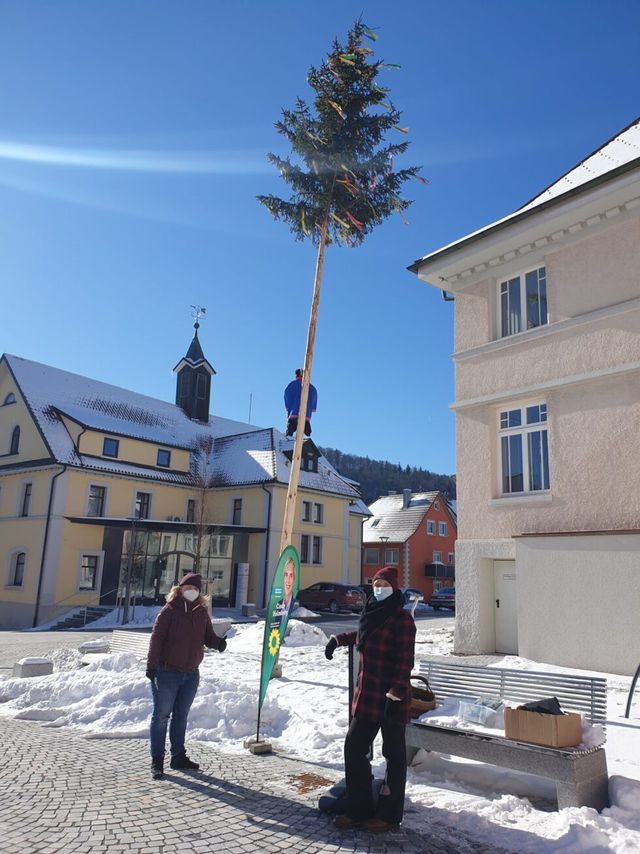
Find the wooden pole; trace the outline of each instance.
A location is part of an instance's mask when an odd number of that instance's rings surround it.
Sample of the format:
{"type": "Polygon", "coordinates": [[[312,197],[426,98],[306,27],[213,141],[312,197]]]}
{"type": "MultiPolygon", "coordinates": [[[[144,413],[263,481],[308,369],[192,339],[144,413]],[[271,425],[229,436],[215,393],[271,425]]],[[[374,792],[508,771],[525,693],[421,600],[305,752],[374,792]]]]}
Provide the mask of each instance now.
{"type": "Polygon", "coordinates": [[[323,265],[328,227],[328,212],[322,224],[316,263],[313,294],[310,313],[302,381],[300,405],[290,475],[283,520],[282,535],[280,545],[280,554],[292,541],[301,459],[312,363],[321,284],[323,265]]]}

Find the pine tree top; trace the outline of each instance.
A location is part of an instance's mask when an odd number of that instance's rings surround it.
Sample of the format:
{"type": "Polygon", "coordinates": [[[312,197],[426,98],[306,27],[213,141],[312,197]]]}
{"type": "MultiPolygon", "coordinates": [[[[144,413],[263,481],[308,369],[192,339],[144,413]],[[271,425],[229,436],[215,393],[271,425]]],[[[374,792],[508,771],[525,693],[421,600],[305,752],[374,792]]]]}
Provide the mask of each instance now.
{"type": "Polygon", "coordinates": [[[393,160],[406,151],[408,141],[386,144],[387,132],[407,134],[407,129],[399,126],[400,114],[388,98],[389,90],[379,85],[376,80],[383,69],[400,67],[373,59],[373,51],[364,40],[376,41],[377,35],[358,19],[348,34],[345,45],[335,40],[332,49],[319,68],[311,67],[308,73],[308,82],[314,93],[313,109],[299,97],[291,110],[284,109],[275,127],[291,144],[292,153],[288,158],[269,153],[268,158],[278,169],[283,179],[292,189],[288,201],[273,195],[257,196],[276,219],[286,221],[297,240],[310,239],[316,246],[320,240],[323,222],[328,218],[327,242],[334,241],[350,246],[358,246],[370,232],[393,212],[401,214],[412,203],[400,197],[401,187],[409,177],[419,178],[417,166],[394,171],[393,160]]]}

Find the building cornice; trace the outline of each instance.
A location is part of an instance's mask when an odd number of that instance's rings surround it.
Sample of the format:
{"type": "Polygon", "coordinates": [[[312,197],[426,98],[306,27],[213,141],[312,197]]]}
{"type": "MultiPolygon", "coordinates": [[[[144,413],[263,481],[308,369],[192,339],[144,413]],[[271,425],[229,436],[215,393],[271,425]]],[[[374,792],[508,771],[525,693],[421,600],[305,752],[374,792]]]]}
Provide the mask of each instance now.
{"type": "Polygon", "coordinates": [[[506,348],[516,348],[521,344],[526,344],[546,337],[558,335],[566,331],[634,311],[640,310],[640,298],[624,301],[624,302],[604,307],[573,317],[500,338],[475,347],[459,351],[452,354],[452,359],[457,362],[484,356],[506,348]]]}
{"type": "Polygon", "coordinates": [[[640,371],[640,362],[632,362],[601,369],[594,371],[570,375],[527,386],[512,388],[475,398],[464,399],[451,404],[449,408],[455,412],[481,406],[491,405],[502,401],[518,399],[537,395],[570,385],[621,376],[640,371]]]}

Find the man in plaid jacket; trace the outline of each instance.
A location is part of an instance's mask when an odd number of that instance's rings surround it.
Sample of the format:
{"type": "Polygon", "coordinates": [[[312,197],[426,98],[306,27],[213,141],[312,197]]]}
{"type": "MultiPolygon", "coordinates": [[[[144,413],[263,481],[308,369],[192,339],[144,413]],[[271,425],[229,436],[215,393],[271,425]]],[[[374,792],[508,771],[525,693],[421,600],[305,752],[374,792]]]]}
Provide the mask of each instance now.
{"type": "Polygon", "coordinates": [[[347,796],[347,811],[335,821],[339,828],[346,829],[362,824],[370,832],[384,832],[397,826],[402,821],[406,780],[406,757],[405,728],[410,719],[411,692],[410,677],[414,662],[415,623],[410,613],[404,609],[402,595],[398,588],[397,570],[392,567],[383,567],[373,578],[373,592],[361,616],[358,631],[332,636],[325,649],[326,658],[331,659],[337,646],[356,645],[359,652],[359,670],[352,708],[353,716],[345,742],[345,769],[347,796]],[[369,748],[380,729],[382,733],[382,751],[387,763],[387,773],[374,816],[369,748]]]}

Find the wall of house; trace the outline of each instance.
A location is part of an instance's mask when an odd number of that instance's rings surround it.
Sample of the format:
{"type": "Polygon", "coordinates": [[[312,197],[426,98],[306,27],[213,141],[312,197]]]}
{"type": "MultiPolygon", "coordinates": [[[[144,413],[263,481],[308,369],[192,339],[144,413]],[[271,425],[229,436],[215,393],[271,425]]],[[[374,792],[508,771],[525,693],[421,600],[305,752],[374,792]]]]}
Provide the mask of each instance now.
{"type": "MultiPolygon", "coordinates": [[[[165,449],[171,452],[170,464],[169,468],[176,471],[189,472],[190,451],[175,448],[157,443],[148,442],[114,435],[100,431],[87,430],[78,435],[79,451],[84,454],[95,456],[103,456],[103,447],[104,439],[108,437],[117,439],[119,443],[117,459],[122,462],[128,462],[151,467],[157,467],[157,453],[159,449],[165,449]]],[[[111,456],[105,459],[113,459],[111,456]]]]}
{"type": "Polygon", "coordinates": [[[453,586],[455,579],[435,579],[425,576],[425,566],[434,562],[434,551],[441,552],[441,560],[443,564],[455,563],[455,557],[450,562],[448,554],[455,555],[456,529],[451,517],[445,508],[444,502],[440,501],[438,509],[432,503],[419,526],[409,539],[409,577],[407,586],[421,590],[426,602],[431,596],[434,589],[434,581],[439,582],[439,587],[453,586]],[[438,522],[445,522],[447,526],[447,534],[441,537],[438,531],[438,522]],[[435,533],[431,535],[427,533],[427,520],[433,521],[435,533]]]}
{"type": "Polygon", "coordinates": [[[35,424],[23,398],[4,362],[0,366],[0,466],[24,462],[30,460],[39,460],[48,458],[50,454],[35,424]],[[19,453],[15,455],[9,455],[12,435],[15,426],[20,426],[20,434],[19,453]],[[15,394],[16,402],[11,404],[1,405],[9,393],[15,394]]]}
{"type": "Polygon", "coordinates": [[[640,663],[640,567],[640,533],[631,535],[550,537],[523,538],[516,542],[519,654],[528,658],[568,667],[632,675],[640,663]]]}
{"type": "Polygon", "coordinates": [[[458,413],[457,422],[458,519],[460,539],[500,538],[526,532],[623,529],[637,527],[640,517],[640,430],[640,379],[637,374],[565,387],[543,396],[548,408],[550,494],[500,497],[497,424],[500,407],[480,408],[458,413]]]}

